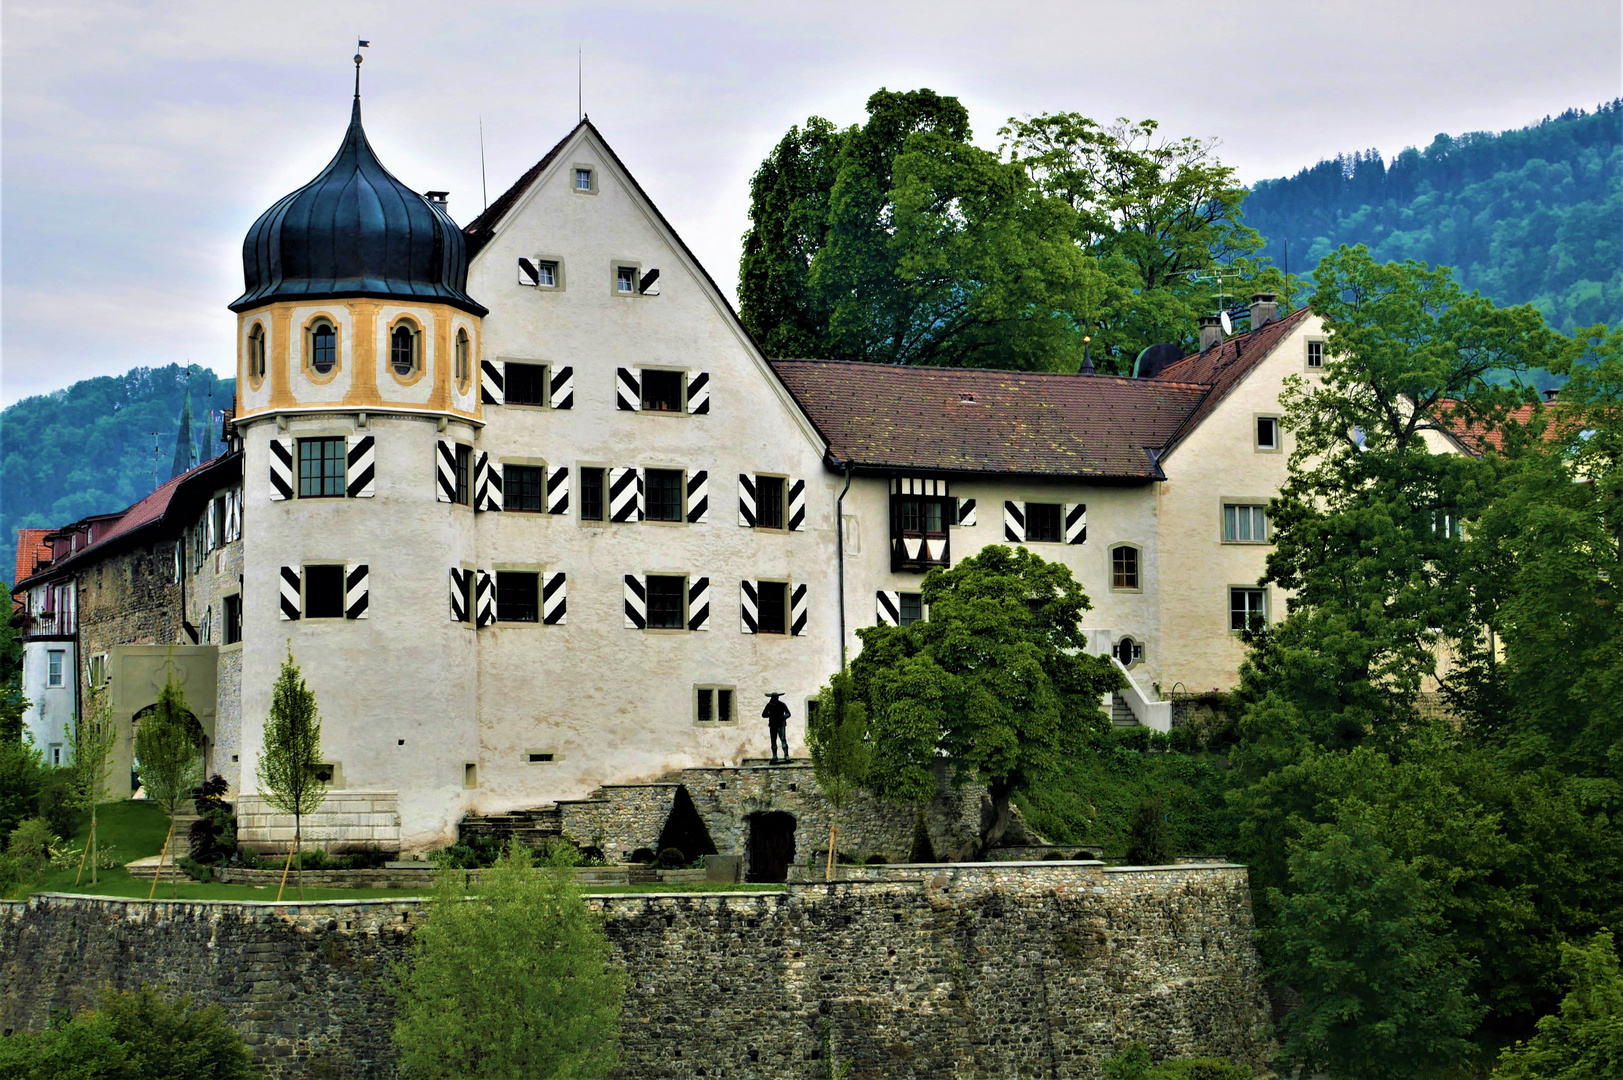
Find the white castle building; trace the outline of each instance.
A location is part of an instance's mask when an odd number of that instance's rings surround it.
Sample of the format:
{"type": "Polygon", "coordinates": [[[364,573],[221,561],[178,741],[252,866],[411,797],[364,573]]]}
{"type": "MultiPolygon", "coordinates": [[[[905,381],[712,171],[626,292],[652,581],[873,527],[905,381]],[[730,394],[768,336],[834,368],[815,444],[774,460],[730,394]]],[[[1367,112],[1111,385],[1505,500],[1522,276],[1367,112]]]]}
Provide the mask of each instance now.
{"type": "Polygon", "coordinates": [[[1140,722],[1166,727],[1171,693],[1231,687],[1242,655],[1238,631],[1251,616],[1273,617],[1281,599],[1259,584],[1269,539],[1263,507],[1283,482],[1291,439],[1279,423],[1283,379],[1322,369],[1323,328],[1305,309],[1279,316],[1271,295],[1253,298],[1249,331],[1225,338],[1215,318],[1202,321],[1203,352],[1134,377],[899,367],[764,357],[714,282],[593,125],[584,120],[465,229],[447,216],[443,193],[418,194],[387,173],[366,143],[358,98],[340,152],[320,175],[267,210],[245,239],[232,452],[172,482],[129,511],[65,527],[15,589],[31,614],[54,613],[27,635],[31,733],[41,745],[61,738],[51,691],[110,687],[118,716],[132,718],[155,696],[161,657],[187,665],[193,702],[208,700],[209,767],[231,781],[243,815],[257,808],[255,768],[273,683],[289,647],[320,703],[334,802],[352,810],[358,837],[421,851],[450,841],[462,816],[538,805],[678,769],[766,755],[763,692],[782,691],[792,708],[791,743],[803,752],[805,702],[835,672],[862,626],[921,618],[921,575],[993,544],[1023,544],[1070,567],[1091,597],[1090,641],[1123,662],[1133,683],[1120,702],[1140,722]],[[114,595],[94,628],[84,598],[116,555],[162,588],[176,620],[131,620],[114,595]]]}

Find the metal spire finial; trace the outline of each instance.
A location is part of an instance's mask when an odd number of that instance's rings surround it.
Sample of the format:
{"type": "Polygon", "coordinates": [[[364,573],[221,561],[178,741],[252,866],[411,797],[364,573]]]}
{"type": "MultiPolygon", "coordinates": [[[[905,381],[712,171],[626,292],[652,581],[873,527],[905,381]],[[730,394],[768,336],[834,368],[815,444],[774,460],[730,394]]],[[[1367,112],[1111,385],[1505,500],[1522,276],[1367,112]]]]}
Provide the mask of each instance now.
{"type": "Polygon", "coordinates": [[[358,39],[357,46],[357,51],[353,58],[356,67],[355,78],[355,97],[359,99],[359,91],[360,69],[363,59],[360,49],[369,47],[369,40],[362,39],[358,39]]]}

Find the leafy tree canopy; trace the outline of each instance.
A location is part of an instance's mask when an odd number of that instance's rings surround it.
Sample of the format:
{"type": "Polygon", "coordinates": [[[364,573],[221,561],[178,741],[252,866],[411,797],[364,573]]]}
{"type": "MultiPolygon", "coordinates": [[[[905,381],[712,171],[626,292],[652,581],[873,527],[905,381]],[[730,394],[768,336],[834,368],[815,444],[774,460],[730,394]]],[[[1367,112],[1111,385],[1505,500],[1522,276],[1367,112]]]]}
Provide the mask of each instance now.
{"type": "Polygon", "coordinates": [[[1623,1075],[1623,982],[1612,933],[1603,931],[1584,944],[1562,944],[1562,969],[1572,985],[1557,1012],[1539,1020],[1537,1036],[1504,1052],[1493,1074],[1493,1080],[1588,1080],[1599,1077],[1623,1075]]]}

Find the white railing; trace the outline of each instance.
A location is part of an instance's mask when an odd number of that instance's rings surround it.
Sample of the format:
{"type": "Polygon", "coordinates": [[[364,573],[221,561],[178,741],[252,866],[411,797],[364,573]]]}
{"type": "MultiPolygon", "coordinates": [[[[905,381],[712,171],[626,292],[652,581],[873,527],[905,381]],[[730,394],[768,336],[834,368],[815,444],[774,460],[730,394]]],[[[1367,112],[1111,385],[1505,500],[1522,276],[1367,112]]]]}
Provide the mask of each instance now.
{"type": "Polygon", "coordinates": [[[1124,700],[1140,725],[1162,732],[1170,732],[1172,725],[1172,701],[1152,701],[1118,658],[1112,655],[1111,661],[1126,682],[1126,686],[1117,692],[1124,700]]]}

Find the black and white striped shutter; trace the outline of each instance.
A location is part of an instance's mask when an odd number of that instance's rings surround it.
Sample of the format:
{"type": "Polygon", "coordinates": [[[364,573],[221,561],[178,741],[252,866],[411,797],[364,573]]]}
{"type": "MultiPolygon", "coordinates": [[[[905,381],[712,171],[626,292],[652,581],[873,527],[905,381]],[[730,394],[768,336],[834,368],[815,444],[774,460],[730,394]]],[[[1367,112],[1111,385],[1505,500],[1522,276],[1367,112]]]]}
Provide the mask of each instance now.
{"type": "Polygon", "coordinates": [[[542,621],[544,625],[565,625],[567,621],[567,597],[566,574],[562,572],[554,572],[544,576],[542,591],[542,621]]]}
{"type": "Polygon", "coordinates": [[[643,579],[639,575],[627,574],[624,578],[624,624],[626,628],[641,629],[646,628],[646,592],[643,579]]]}
{"type": "Polygon", "coordinates": [[[800,583],[793,586],[791,591],[790,632],[792,636],[802,636],[807,628],[808,620],[808,588],[806,584],[800,583]]]}
{"type": "Polygon", "coordinates": [[[553,409],[573,409],[573,366],[563,366],[552,369],[549,387],[549,402],[553,409]]]}
{"type": "Polygon", "coordinates": [[[755,581],[746,579],[741,581],[741,633],[752,635],[758,633],[758,595],[755,581]]]}
{"type": "Polygon", "coordinates": [[[539,286],[539,270],[536,264],[531,258],[519,257],[517,261],[517,277],[519,286],[534,287],[539,286]]]}
{"type": "Polygon", "coordinates": [[[284,621],[295,621],[300,618],[301,604],[301,585],[302,571],[300,567],[282,566],[280,570],[279,589],[280,619],[284,621]]]}
{"type": "Polygon", "coordinates": [[[292,438],[272,437],[269,442],[269,469],[271,489],[271,499],[276,502],[293,498],[293,442],[292,438]]]}
{"type": "Polygon", "coordinates": [[[494,624],[496,620],[494,577],[486,570],[475,570],[475,628],[483,628],[494,624]]]}
{"type": "Polygon", "coordinates": [[[806,488],[804,480],[796,478],[788,481],[788,514],[787,527],[788,531],[802,531],[805,527],[806,521],[805,504],[806,488]]]}
{"type": "Polygon", "coordinates": [[[707,523],[709,519],[708,512],[708,473],[704,470],[698,470],[687,474],[687,523],[707,523]]]}
{"type": "Polygon", "coordinates": [[[1004,538],[1006,542],[1016,543],[1025,541],[1025,521],[1024,504],[1012,501],[1004,501],[1004,538]]]}
{"type": "Polygon", "coordinates": [[[476,511],[500,511],[504,510],[503,491],[503,478],[500,462],[491,460],[488,452],[480,451],[475,455],[473,504],[476,511]]]}
{"type": "Polygon", "coordinates": [[[633,369],[618,368],[616,377],[617,407],[618,411],[640,411],[641,396],[640,389],[640,372],[633,369]]]}
{"type": "Polygon", "coordinates": [[[636,470],[636,521],[643,521],[645,517],[645,476],[646,470],[636,470]]]}
{"type": "Polygon", "coordinates": [[[894,626],[900,625],[899,606],[899,592],[881,590],[876,592],[876,607],[877,625],[883,626],[887,625],[894,626]]]}
{"type": "Polygon", "coordinates": [[[358,435],[348,437],[346,467],[346,495],[351,498],[370,498],[374,496],[375,465],[375,438],[371,435],[358,435]]]}
{"type": "Polygon", "coordinates": [[[1065,509],[1065,543],[1074,545],[1086,543],[1087,535],[1086,504],[1066,504],[1065,509]]]}
{"type": "Polygon", "coordinates": [[[756,493],[753,477],[748,474],[739,474],[738,480],[739,488],[739,523],[741,527],[751,528],[755,527],[757,510],[756,493]]]}
{"type": "Polygon", "coordinates": [[[505,362],[497,360],[481,360],[481,400],[483,404],[502,405],[505,400],[505,362]]]}
{"type": "Polygon", "coordinates": [[[345,619],[368,619],[369,599],[369,568],[367,564],[358,564],[349,570],[345,584],[345,619]]]}
{"type": "Polygon", "coordinates": [[[710,578],[706,577],[698,577],[689,579],[688,588],[688,631],[708,631],[709,627],[708,621],[710,604],[709,597],[710,578]]]}
{"type": "Polygon", "coordinates": [[[567,465],[550,470],[547,481],[547,513],[552,514],[567,514],[569,510],[570,469],[567,465]]]}
{"type": "Polygon", "coordinates": [[[972,527],[976,525],[976,500],[972,498],[958,498],[957,503],[957,517],[956,524],[965,527],[972,527]]]}
{"type": "Polygon", "coordinates": [[[467,603],[468,599],[468,576],[473,571],[452,567],[449,572],[450,579],[449,594],[449,616],[451,621],[464,624],[468,619],[467,603]]]}
{"type": "Polygon", "coordinates": [[[640,474],[636,468],[610,468],[609,474],[610,521],[618,523],[640,520],[640,474]]]}
{"type": "Polygon", "coordinates": [[[444,437],[436,439],[436,500],[447,504],[454,502],[457,490],[456,475],[457,456],[456,445],[453,440],[444,437]]]}
{"type": "Polygon", "coordinates": [[[690,376],[687,383],[687,410],[690,415],[708,414],[710,406],[709,377],[708,372],[699,372],[690,376]]]}

